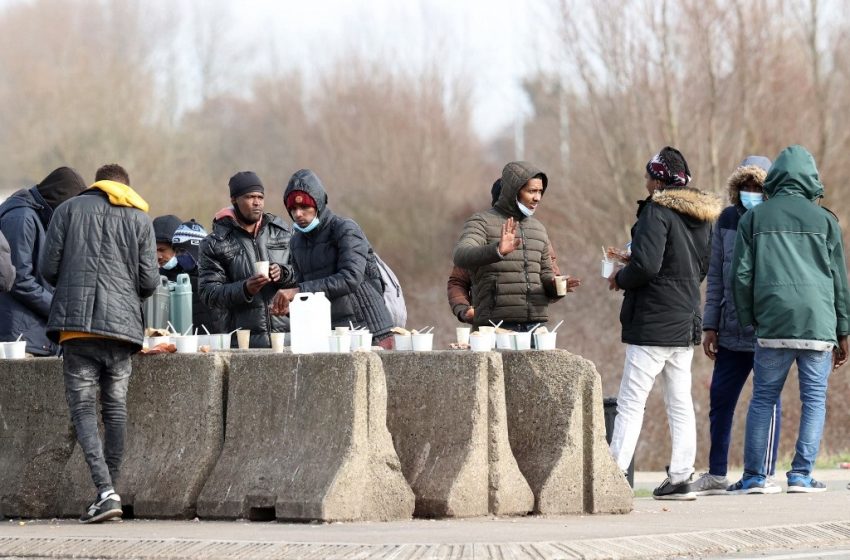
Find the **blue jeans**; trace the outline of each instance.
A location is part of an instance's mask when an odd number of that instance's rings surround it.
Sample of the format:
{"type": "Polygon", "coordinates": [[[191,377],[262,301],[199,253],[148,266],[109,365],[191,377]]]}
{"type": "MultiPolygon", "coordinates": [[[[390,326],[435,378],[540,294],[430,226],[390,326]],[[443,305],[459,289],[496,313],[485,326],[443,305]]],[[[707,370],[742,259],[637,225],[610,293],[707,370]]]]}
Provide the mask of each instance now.
{"type": "Polygon", "coordinates": [[[788,475],[810,476],[818,453],[825,419],[827,383],[832,367],[832,351],[765,348],[757,346],[755,354],[753,394],[747,417],[744,459],[744,478],[766,478],[765,461],[767,450],[768,433],[774,405],[779,397],[792,364],[796,361],[798,369],[800,397],[802,407],[799,431],[791,470],[788,475]]]}
{"type": "MultiPolygon", "coordinates": [[[[735,409],[744,386],[753,368],[754,360],[754,352],[734,351],[719,346],[715,360],[710,389],[710,409],[709,413],[711,442],[709,456],[709,473],[716,476],[726,476],[728,465],[728,453],[735,409]]],[[[774,476],[780,433],[781,403],[776,400],[766,447],[767,454],[765,467],[768,475],[774,476]]]]}
{"type": "Polygon", "coordinates": [[[132,343],[115,340],[87,338],[69,340],[63,343],[63,368],[66,399],[68,403],[77,438],[91,472],[92,479],[99,493],[113,488],[118,477],[123,456],[127,414],[126,399],[131,370],[131,358],[137,349],[132,343]],[[101,409],[104,428],[104,442],[100,440],[97,417],[97,399],[98,387],[100,391],[101,409]]]}

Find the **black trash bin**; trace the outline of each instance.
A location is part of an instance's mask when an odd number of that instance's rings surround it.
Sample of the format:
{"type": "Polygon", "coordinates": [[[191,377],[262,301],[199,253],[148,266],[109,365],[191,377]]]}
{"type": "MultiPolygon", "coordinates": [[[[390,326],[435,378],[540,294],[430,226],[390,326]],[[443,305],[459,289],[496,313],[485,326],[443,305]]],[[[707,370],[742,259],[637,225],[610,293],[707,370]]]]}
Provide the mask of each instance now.
{"type": "MultiPolygon", "coordinates": [[[[603,397],[604,416],[606,433],[606,441],[610,444],[612,437],[614,427],[614,423],[617,413],[617,397],[603,397]]],[[[634,458],[633,458],[627,471],[627,480],[631,487],[634,488],[634,458]]]]}

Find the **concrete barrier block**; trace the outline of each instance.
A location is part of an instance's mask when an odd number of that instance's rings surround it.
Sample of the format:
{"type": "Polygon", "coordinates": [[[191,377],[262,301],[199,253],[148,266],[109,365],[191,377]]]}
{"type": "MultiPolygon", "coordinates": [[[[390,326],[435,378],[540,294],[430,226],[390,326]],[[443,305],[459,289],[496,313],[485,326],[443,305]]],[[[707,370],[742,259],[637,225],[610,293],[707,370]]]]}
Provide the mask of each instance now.
{"type": "MultiPolygon", "coordinates": [[[[136,355],[133,360],[133,370],[127,396],[128,418],[124,460],[116,489],[121,496],[125,511],[131,508],[134,516],[156,518],[185,518],[194,516],[198,496],[221,451],[223,440],[224,393],[227,373],[227,354],[213,353],[191,354],[136,355]]],[[[66,467],[63,477],[63,493],[59,499],[63,516],[78,516],[93,498],[95,490],[80,447],[76,446],[72,459],[66,467]]]]}
{"type": "Polygon", "coordinates": [[[389,398],[387,423],[402,464],[402,469],[416,496],[416,517],[465,517],[498,514],[525,514],[533,504],[533,496],[514,459],[508,442],[501,360],[497,353],[445,352],[381,352],[386,374],[389,398]]]}
{"type": "Polygon", "coordinates": [[[74,450],[75,441],[64,393],[62,362],[58,357],[20,360],[0,360],[0,516],[31,518],[58,516],[55,505],[59,491],[59,476],[74,450]]]}
{"type": "Polygon", "coordinates": [[[593,513],[624,513],[632,510],[633,494],[610,454],[606,443],[600,379],[592,362],[562,350],[549,351],[507,351],[502,353],[505,375],[507,414],[511,447],[521,470],[535,493],[535,513],[546,514],[593,513]]]}
{"type": "Polygon", "coordinates": [[[405,481],[386,426],[386,387],[380,360],[372,353],[296,355],[243,353],[231,355],[225,445],[218,462],[199,498],[198,513],[201,517],[331,521],[408,519],[413,513],[413,495],[405,481]]]}

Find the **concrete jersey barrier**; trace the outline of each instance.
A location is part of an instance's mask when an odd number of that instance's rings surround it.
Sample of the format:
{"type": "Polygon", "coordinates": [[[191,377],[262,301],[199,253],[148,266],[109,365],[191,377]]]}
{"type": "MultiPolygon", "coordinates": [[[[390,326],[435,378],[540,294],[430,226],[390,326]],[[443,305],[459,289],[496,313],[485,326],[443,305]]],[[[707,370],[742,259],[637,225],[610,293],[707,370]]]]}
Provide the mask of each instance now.
{"type": "Polygon", "coordinates": [[[520,472],[509,445],[502,364],[499,354],[452,351],[439,352],[380,352],[387,378],[388,396],[387,423],[402,465],[402,469],[416,496],[416,517],[461,517],[482,516],[490,513],[502,515],[529,513],[534,505],[531,490],[520,472]]]}
{"type": "Polygon", "coordinates": [[[208,518],[231,518],[340,521],[409,519],[413,512],[413,494],[404,479],[386,425],[386,386],[380,359],[370,353],[297,355],[245,353],[231,355],[225,442],[220,458],[199,498],[197,515],[208,518]]]}
{"type": "Polygon", "coordinates": [[[0,516],[33,518],[57,516],[56,503],[60,487],[58,475],[70,458],[76,442],[65,399],[61,359],[55,358],[40,358],[20,360],[0,360],[0,516]]]}
{"type": "MultiPolygon", "coordinates": [[[[223,439],[224,390],[227,373],[226,354],[211,353],[207,354],[190,354],[136,355],[133,359],[133,369],[127,396],[128,418],[124,460],[116,489],[122,497],[122,507],[139,517],[162,518],[181,518],[194,517],[198,496],[221,451],[223,439]]],[[[95,491],[81,448],[77,446],[62,475],[62,490],[57,508],[62,516],[78,516],[93,499],[95,491]]],[[[66,405],[61,415],[69,417],[66,405]]]]}
{"type": "Polygon", "coordinates": [[[535,513],[546,514],[609,513],[627,513],[633,509],[633,493],[609,452],[605,434],[601,381],[593,363],[563,350],[548,351],[502,351],[505,375],[507,414],[511,447],[521,470],[530,484],[535,496],[535,513]]]}

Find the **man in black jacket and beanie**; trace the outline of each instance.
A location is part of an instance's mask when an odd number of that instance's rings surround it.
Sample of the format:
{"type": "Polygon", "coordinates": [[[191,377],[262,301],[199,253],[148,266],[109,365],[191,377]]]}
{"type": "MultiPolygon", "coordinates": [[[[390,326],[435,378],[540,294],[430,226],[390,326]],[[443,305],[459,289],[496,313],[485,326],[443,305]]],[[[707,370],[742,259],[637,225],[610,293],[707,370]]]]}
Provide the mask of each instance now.
{"type": "Polygon", "coordinates": [[[646,400],[657,376],[662,376],[672,440],[672,452],[667,479],[652,492],[655,499],[668,500],[696,499],[690,484],[696,452],[696,426],[691,393],[691,365],[694,344],[699,344],[701,337],[700,284],[707,274],[710,251],[712,225],[720,213],[721,203],[716,196],[688,187],[690,175],[686,160],[677,149],[666,147],[646,164],[646,187],[650,196],[639,203],[637,223],[632,228],[631,254],[625,268],[610,274],[609,289],[625,291],[620,317],[623,342],[627,344],[624,370],[617,402],[617,411],[610,449],[621,470],[625,471],[631,462],[640,432],[646,400]]]}
{"type": "Polygon", "coordinates": [[[291,231],[286,223],[277,216],[264,212],[264,187],[259,177],[252,171],[242,171],[234,175],[229,182],[231,205],[215,214],[212,231],[200,244],[199,289],[203,301],[209,308],[226,310],[229,331],[237,328],[251,330],[250,347],[271,348],[271,332],[289,332],[289,318],[271,315],[270,305],[277,290],[295,285],[289,261],[289,245],[291,231]],[[256,272],[255,264],[262,261],[270,262],[268,276],[256,272]]]}
{"type": "Polygon", "coordinates": [[[122,462],[127,414],[126,399],[132,367],[131,356],[141,349],[143,338],[142,301],[154,293],[159,280],[152,223],[147,213],[148,205],[129,185],[129,178],[122,166],[111,164],[98,169],[93,186],[57,209],[49,226],[40,265],[45,278],[55,289],[47,327],[48,336],[63,347],[63,370],[66,396],[77,437],[97,489],[97,496],[80,518],[84,524],[121,516],[121,498],[114,490],[122,462]],[[104,435],[102,443],[98,430],[97,403],[99,389],[104,435]]]}
{"type": "Polygon", "coordinates": [[[84,191],[87,184],[73,168],[61,167],[54,170],[38,184],[30,188],[17,191],[0,206],[0,228],[9,242],[12,262],[15,268],[14,284],[8,293],[0,294],[0,317],[5,317],[0,323],[0,341],[14,341],[21,334],[26,342],[26,352],[37,357],[52,356],[58,354],[59,346],[47,338],[46,325],[53,296],[53,289],[45,279],[38,263],[45,241],[45,232],[56,209],[64,202],[84,191]]]}

